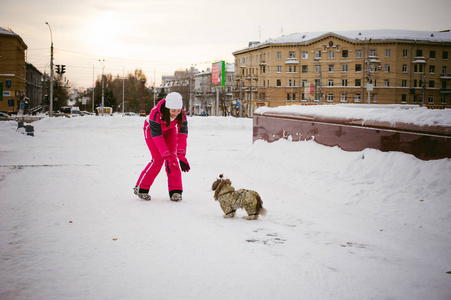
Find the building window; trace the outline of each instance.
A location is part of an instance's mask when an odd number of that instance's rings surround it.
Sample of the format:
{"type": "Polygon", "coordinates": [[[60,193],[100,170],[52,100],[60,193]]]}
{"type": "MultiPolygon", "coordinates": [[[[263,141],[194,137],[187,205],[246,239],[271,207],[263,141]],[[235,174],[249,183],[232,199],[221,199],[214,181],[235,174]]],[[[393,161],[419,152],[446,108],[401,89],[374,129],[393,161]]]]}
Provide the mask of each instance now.
{"type": "Polygon", "coordinates": [[[402,87],[407,87],[407,80],[402,80],[402,87]]]}
{"type": "Polygon", "coordinates": [[[448,67],[444,66],[442,68],[442,74],[446,76],[447,74],[447,68],[448,67]]]}
{"type": "Polygon", "coordinates": [[[295,51],[290,51],[289,54],[289,58],[295,58],[295,51]]]}
{"type": "Polygon", "coordinates": [[[361,94],[355,94],[355,97],[354,102],[361,102],[361,94]]]}
{"type": "Polygon", "coordinates": [[[281,85],[281,80],[279,79],[277,79],[277,86],[280,87],[281,85]]]}
{"type": "Polygon", "coordinates": [[[308,80],[304,79],[302,81],[302,87],[305,87],[307,83],[307,81],[308,80]]]}
{"type": "Polygon", "coordinates": [[[333,79],[329,79],[328,82],[328,86],[334,86],[334,80],[333,79]]]}
{"type": "Polygon", "coordinates": [[[402,71],[403,73],[407,73],[408,72],[408,68],[407,64],[403,64],[402,67],[402,71]]]}
{"type": "Polygon", "coordinates": [[[328,93],[327,96],[327,102],[333,102],[333,94],[332,93],[328,93]]]}
{"type": "Polygon", "coordinates": [[[342,72],[345,72],[343,73],[348,72],[348,65],[342,65],[342,72]]]}
{"type": "Polygon", "coordinates": [[[377,53],[375,49],[370,49],[369,51],[369,55],[375,57],[377,56],[377,53]]]}
{"type": "Polygon", "coordinates": [[[302,59],[308,59],[308,51],[303,51],[302,54],[302,59]]]}
{"type": "Polygon", "coordinates": [[[292,87],[290,86],[292,86],[292,81],[290,78],[288,81],[288,86],[292,87]]]}
{"type": "Polygon", "coordinates": [[[434,102],[434,97],[432,96],[428,96],[428,102],[429,104],[433,104],[434,102]]]}
{"type": "Polygon", "coordinates": [[[290,95],[291,94],[287,93],[287,101],[288,101],[292,100],[290,99],[290,95]]]}
{"type": "Polygon", "coordinates": [[[389,79],[385,79],[384,81],[384,85],[385,87],[389,87],[390,86],[389,81],[389,79]]]}
{"type": "Polygon", "coordinates": [[[442,55],[442,59],[444,60],[448,60],[448,51],[443,51],[442,55]]]}
{"type": "Polygon", "coordinates": [[[434,88],[435,86],[435,81],[434,80],[430,80],[429,82],[429,86],[430,88],[434,88]]]}
{"type": "Polygon", "coordinates": [[[362,58],[362,50],[356,50],[356,58],[362,58]]]}
{"type": "Polygon", "coordinates": [[[385,57],[388,58],[390,57],[390,49],[385,49],[385,57]]]}
{"type": "Polygon", "coordinates": [[[282,66],[277,66],[277,73],[281,73],[282,71],[282,66]]]}
{"type": "Polygon", "coordinates": [[[342,79],[342,86],[347,86],[347,79],[342,79]]]}
{"type": "Polygon", "coordinates": [[[277,52],[277,60],[281,60],[282,58],[282,53],[281,52],[277,52]]]}
{"type": "Polygon", "coordinates": [[[333,73],[334,71],[334,65],[329,65],[328,67],[329,73],[333,73]]]}
{"type": "Polygon", "coordinates": [[[349,57],[348,54],[348,50],[342,50],[342,58],[348,58],[349,57]]]}
{"type": "Polygon", "coordinates": [[[431,50],[430,53],[429,58],[434,59],[436,58],[436,52],[433,50],[431,50]]]}
{"type": "Polygon", "coordinates": [[[402,96],[401,103],[406,103],[407,101],[407,95],[405,94],[400,95],[402,96]]]}
{"type": "Polygon", "coordinates": [[[321,71],[321,67],[319,66],[315,66],[315,73],[320,73],[321,71]]]}
{"type": "Polygon", "coordinates": [[[302,68],[302,73],[308,73],[308,66],[307,65],[303,65],[302,68]]]}
{"type": "Polygon", "coordinates": [[[335,54],[334,50],[330,50],[329,53],[329,59],[334,59],[335,58],[335,54]]]}
{"type": "Polygon", "coordinates": [[[360,87],[361,85],[361,79],[355,79],[355,86],[360,87]]]}
{"type": "Polygon", "coordinates": [[[345,103],[346,101],[347,103],[347,94],[346,93],[342,93],[341,96],[341,102],[345,103]]]}
{"type": "Polygon", "coordinates": [[[435,65],[430,65],[429,68],[429,73],[431,74],[435,74],[435,65]]]}
{"type": "Polygon", "coordinates": [[[321,59],[321,51],[315,51],[315,59],[321,59]]]}
{"type": "Polygon", "coordinates": [[[403,58],[408,58],[408,50],[407,49],[403,49],[403,58]]]}
{"type": "Polygon", "coordinates": [[[384,69],[386,73],[389,73],[390,71],[390,65],[389,64],[385,64],[384,69]]]}
{"type": "Polygon", "coordinates": [[[443,96],[441,98],[441,104],[446,104],[446,98],[447,97],[443,96]]]}
{"type": "Polygon", "coordinates": [[[423,54],[421,49],[417,49],[416,52],[416,56],[419,57],[423,57],[423,54]]]}
{"type": "Polygon", "coordinates": [[[360,64],[356,64],[355,67],[355,72],[358,73],[362,72],[362,65],[360,64]]]}

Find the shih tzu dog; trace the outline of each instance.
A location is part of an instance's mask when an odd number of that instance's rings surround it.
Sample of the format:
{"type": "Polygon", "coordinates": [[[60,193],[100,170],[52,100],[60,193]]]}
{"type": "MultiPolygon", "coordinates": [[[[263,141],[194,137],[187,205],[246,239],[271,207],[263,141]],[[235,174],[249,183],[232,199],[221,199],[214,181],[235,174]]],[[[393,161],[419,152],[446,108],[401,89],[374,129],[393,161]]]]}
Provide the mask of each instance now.
{"type": "Polygon", "coordinates": [[[257,192],[245,189],[240,189],[236,191],[231,185],[231,181],[228,179],[224,179],[222,173],[212,186],[212,190],[215,191],[214,195],[214,199],[219,202],[224,214],[223,218],[233,218],[237,209],[240,208],[244,208],[248,215],[242,218],[249,220],[254,220],[258,219],[259,215],[266,215],[266,210],[263,206],[263,202],[257,192]]]}

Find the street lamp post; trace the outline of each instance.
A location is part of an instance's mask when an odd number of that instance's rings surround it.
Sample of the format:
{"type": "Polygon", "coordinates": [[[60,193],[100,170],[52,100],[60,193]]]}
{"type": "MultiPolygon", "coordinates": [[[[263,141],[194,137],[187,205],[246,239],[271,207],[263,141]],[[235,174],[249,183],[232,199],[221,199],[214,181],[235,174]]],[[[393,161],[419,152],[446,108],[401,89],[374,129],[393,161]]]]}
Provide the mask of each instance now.
{"type": "Polygon", "coordinates": [[[102,103],[102,116],[104,116],[104,61],[106,60],[99,59],[100,62],[102,62],[102,99],[101,97],[102,103]]]}
{"type": "Polygon", "coordinates": [[[145,85],[146,79],[144,75],[141,75],[141,80],[140,78],[141,86],[141,109],[139,115],[145,117],[146,115],[146,113],[144,105],[144,99],[145,85]]]}
{"type": "Polygon", "coordinates": [[[50,31],[51,39],[51,48],[50,67],[50,87],[49,96],[50,100],[49,113],[49,117],[53,117],[53,44],[52,31],[50,26],[48,22],[45,22],[46,25],[48,25],[50,31]]]}

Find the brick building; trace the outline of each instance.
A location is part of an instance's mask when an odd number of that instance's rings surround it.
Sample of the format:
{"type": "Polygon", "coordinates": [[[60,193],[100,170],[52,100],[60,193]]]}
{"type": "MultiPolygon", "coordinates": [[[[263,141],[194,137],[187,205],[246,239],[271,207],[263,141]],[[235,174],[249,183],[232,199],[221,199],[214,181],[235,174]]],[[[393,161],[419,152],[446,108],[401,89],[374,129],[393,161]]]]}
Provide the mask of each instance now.
{"type": "Polygon", "coordinates": [[[327,103],[423,104],[432,106],[451,107],[451,61],[449,57],[451,50],[451,32],[447,31],[438,32],[401,30],[363,30],[308,33],[297,33],[261,42],[251,42],[248,47],[234,52],[235,62],[235,86],[234,91],[237,99],[241,99],[249,108],[249,113],[258,106],[276,107],[281,105],[327,103]]]}
{"type": "Polygon", "coordinates": [[[26,70],[25,53],[27,46],[24,42],[21,37],[10,30],[0,28],[0,111],[9,112],[17,112],[21,107],[21,105],[25,106],[26,78],[26,70]]]}

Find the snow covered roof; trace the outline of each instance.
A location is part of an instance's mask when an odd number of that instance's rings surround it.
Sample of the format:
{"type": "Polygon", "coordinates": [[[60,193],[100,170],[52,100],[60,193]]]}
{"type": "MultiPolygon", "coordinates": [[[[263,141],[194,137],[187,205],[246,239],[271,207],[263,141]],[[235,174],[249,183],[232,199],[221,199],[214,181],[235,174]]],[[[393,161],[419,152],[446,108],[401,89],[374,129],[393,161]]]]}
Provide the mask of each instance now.
{"type": "Polygon", "coordinates": [[[16,34],[10,30],[5,29],[1,27],[0,28],[0,34],[9,35],[18,35],[16,34]]]}
{"type": "Polygon", "coordinates": [[[296,43],[307,43],[330,34],[339,36],[352,41],[358,40],[371,39],[374,41],[381,40],[404,40],[415,41],[442,42],[451,42],[451,33],[449,30],[445,31],[427,31],[401,30],[378,29],[380,30],[361,30],[341,31],[319,32],[305,32],[289,34],[273,39],[269,39],[262,43],[251,43],[250,47],[244,49],[254,48],[259,46],[273,44],[296,43]]]}

